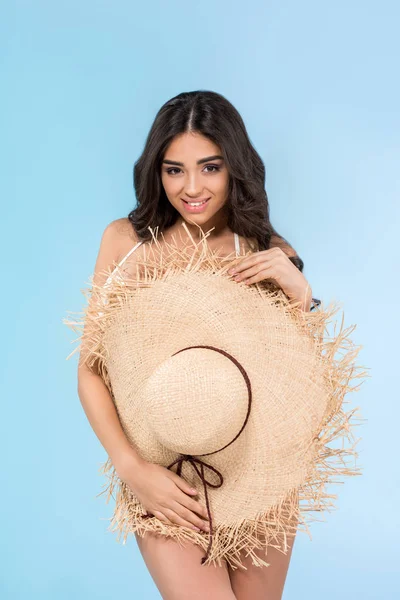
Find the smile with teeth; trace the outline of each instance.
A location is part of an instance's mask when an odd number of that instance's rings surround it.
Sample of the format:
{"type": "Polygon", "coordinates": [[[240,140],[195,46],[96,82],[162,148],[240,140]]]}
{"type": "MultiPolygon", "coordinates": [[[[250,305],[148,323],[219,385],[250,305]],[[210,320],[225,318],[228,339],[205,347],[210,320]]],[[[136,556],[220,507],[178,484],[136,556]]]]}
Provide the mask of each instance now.
{"type": "Polygon", "coordinates": [[[207,198],[207,200],[200,202],[188,202],[184,200],[184,202],[190,205],[191,206],[201,206],[201,205],[206,203],[208,200],[207,198]]]}

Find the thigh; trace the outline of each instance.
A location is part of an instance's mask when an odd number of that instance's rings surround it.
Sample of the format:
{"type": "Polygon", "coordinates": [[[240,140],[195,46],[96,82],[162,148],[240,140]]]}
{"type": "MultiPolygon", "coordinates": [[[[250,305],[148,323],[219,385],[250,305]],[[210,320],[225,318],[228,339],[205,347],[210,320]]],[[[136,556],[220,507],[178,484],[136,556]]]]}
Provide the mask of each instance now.
{"type": "Polygon", "coordinates": [[[143,537],[135,534],[138,546],[147,567],[161,595],[164,600],[205,600],[235,600],[235,596],[232,590],[228,568],[224,561],[221,566],[207,565],[201,565],[201,559],[204,555],[204,551],[198,546],[188,542],[184,544],[157,534],[146,532],[143,537]]]}
{"type": "Polygon", "coordinates": [[[267,556],[265,556],[265,551],[255,550],[255,553],[268,563],[268,567],[263,566],[261,567],[253,565],[250,557],[244,557],[242,561],[247,569],[229,569],[232,588],[237,600],[281,600],[296,535],[286,537],[289,547],[286,554],[279,550],[273,547],[269,547],[267,556]]]}

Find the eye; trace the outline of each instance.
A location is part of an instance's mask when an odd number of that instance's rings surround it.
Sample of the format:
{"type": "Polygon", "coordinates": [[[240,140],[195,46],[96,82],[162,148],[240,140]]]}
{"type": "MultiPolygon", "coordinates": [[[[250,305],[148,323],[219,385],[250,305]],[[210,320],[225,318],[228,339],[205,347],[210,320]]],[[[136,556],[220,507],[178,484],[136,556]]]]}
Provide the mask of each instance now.
{"type": "Polygon", "coordinates": [[[166,170],[167,173],[172,175],[174,174],[173,171],[180,171],[180,169],[176,167],[172,168],[166,170]]]}
{"type": "Polygon", "coordinates": [[[211,172],[215,172],[220,171],[220,167],[219,165],[215,165],[209,164],[211,165],[206,165],[205,169],[206,168],[210,168],[215,169],[215,171],[211,171],[211,172]]]}

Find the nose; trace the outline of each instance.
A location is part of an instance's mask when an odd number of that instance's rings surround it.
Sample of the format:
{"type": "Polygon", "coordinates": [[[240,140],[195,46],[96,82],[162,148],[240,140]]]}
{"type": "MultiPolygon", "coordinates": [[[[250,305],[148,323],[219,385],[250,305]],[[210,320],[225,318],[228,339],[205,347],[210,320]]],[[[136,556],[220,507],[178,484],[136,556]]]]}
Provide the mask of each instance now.
{"type": "Polygon", "coordinates": [[[199,175],[195,172],[193,173],[188,173],[185,182],[184,188],[184,192],[188,197],[195,198],[201,196],[203,187],[200,181],[199,175]]]}

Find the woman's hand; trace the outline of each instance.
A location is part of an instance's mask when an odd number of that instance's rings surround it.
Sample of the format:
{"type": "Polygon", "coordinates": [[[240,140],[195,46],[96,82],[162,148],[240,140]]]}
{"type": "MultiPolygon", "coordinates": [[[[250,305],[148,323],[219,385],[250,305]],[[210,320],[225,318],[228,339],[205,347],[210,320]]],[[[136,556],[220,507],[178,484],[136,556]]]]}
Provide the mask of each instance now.
{"type": "Polygon", "coordinates": [[[302,309],[308,311],[312,300],[312,291],[310,286],[303,274],[291,261],[285,252],[279,246],[265,250],[255,252],[239,261],[236,265],[228,270],[228,274],[233,275],[235,281],[241,281],[247,284],[251,284],[265,280],[272,280],[282,289],[289,298],[295,302],[300,301],[302,304],[302,309]]]}
{"type": "Polygon", "coordinates": [[[190,497],[198,494],[184,479],[165,467],[142,460],[139,462],[135,461],[131,466],[125,465],[123,469],[117,470],[119,476],[129,487],[147,511],[165,523],[178,525],[199,531],[209,531],[207,510],[200,502],[190,497]]]}

